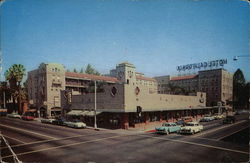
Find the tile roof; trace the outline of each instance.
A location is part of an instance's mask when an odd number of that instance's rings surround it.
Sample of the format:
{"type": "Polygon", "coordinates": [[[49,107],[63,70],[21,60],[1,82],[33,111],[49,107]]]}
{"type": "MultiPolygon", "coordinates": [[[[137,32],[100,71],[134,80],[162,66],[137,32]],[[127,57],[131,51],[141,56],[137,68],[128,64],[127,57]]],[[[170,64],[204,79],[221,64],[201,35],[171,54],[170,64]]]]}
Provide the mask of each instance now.
{"type": "Polygon", "coordinates": [[[198,76],[199,75],[187,75],[189,76],[185,76],[171,77],[172,82],[174,80],[181,80],[192,79],[198,76]]]}
{"type": "Polygon", "coordinates": [[[156,82],[156,80],[152,78],[141,76],[136,76],[136,79],[143,80],[156,82]]]}
{"type": "Polygon", "coordinates": [[[93,80],[98,80],[110,82],[118,82],[119,80],[117,78],[105,76],[101,76],[89,74],[85,74],[70,72],[65,72],[65,77],[80,78],[80,79],[93,80]]]}

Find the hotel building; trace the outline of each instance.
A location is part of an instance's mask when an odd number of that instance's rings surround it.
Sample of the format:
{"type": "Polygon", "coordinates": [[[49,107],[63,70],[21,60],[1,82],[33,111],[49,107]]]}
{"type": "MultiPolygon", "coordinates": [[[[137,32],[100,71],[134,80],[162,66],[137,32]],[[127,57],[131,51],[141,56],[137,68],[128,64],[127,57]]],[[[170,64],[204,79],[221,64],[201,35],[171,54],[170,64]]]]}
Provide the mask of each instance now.
{"type": "Polygon", "coordinates": [[[69,72],[65,72],[65,68],[62,64],[54,63],[47,64],[41,64],[38,69],[28,72],[28,97],[30,106],[28,107],[37,109],[41,116],[43,117],[60,115],[62,111],[61,104],[61,96],[60,91],[65,90],[70,91],[72,95],[89,93],[89,87],[93,82],[91,81],[97,80],[104,81],[107,83],[114,83],[118,81],[117,79],[112,77],[100,76],[85,74],[69,72]]]}
{"type": "Polygon", "coordinates": [[[225,105],[227,105],[232,101],[233,79],[233,74],[230,73],[226,70],[222,68],[218,69],[216,69],[199,71],[197,74],[191,75],[186,75],[174,77],[170,77],[170,79],[168,80],[164,80],[167,82],[162,82],[162,80],[157,77],[155,77],[158,83],[162,83],[160,87],[158,87],[158,92],[163,93],[165,89],[166,90],[169,90],[169,84],[182,88],[187,92],[193,94],[191,93],[200,92],[206,92],[207,96],[206,106],[217,106],[217,103],[220,102],[225,105]]]}
{"type": "MultiPolygon", "coordinates": [[[[185,116],[189,116],[195,119],[199,118],[203,114],[207,113],[214,108],[206,108],[205,104],[206,102],[206,93],[199,92],[192,96],[180,95],[158,94],[157,89],[157,83],[155,79],[146,77],[141,73],[137,73],[134,65],[126,62],[117,65],[115,69],[110,71],[110,76],[114,77],[118,82],[111,84],[104,84],[103,91],[96,94],[96,111],[98,116],[97,121],[98,127],[119,128],[125,128],[143,126],[165,121],[175,121],[180,118],[185,116]]],[[[93,118],[95,106],[95,94],[91,93],[78,95],[71,95],[69,100],[69,98],[66,91],[62,91],[61,97],[62,105],[68,118],[79,118],[89,125],[93,125],[93,118]]]]}
{"type": "MultiPolygon", "coordinates": [[[[71,118],[79,118],[89,125],[93,125],[93,120],[95,104],[94,81],[96,81],[97,85],[96,103],[97,123],[98,127],[119,128],[126,128],[150,125],[157,122],[170,121],[175,121],[183,117],[188,116],[196,120],[205,114],[212,112],[217,111],[218,107],[206,107],[207,100],[206,89],[209,85],[214,85],[214,91],[220,89],[223,91],[218,92],[218,99],[213,99],[221,101],[230,99],[230,92],[227,90],[231,87],[230,83],[231,75],[222,69],[218,70],[208,70],[212,72],[201,71],[196,75],[181,77],[176,77],[164,76],[156,78],[145,77],[143,73],[136,72],[136,68],[132,63],[125,62],[117,65],[115,69],[111,70],[109,76],[100,76],[80,73],[66,72],[63,65],[55,63],[41,64],[39,68],[28,73],[28,92],[30,108],[36,108],[42,117],[47,117],[61,115],[71,118]],[[191,91],[196,92],[189,95],[179,95],[167,94],[158,90],[163,89],[168,83],[179,84],[191,91]],[[217,89],[215,84],[221,84],[217,89]],[[213,80],[214,84],[210,84],[213,80]]],[[[211,91],[210,97],[215,92],[211,91]]]]}

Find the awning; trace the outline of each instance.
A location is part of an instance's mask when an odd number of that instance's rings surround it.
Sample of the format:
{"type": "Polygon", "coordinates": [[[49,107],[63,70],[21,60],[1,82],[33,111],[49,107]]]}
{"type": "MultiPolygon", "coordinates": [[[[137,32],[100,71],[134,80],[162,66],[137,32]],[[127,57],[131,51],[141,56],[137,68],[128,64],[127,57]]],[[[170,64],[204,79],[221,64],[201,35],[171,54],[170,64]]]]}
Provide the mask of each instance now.
{"type": "Polygon", "coordinates": [[[84,115],[84,111],[80,110],[71,110],[71,111],[66,114],[69,115],[76,115],[81,116],[79,115],[84,115]]]}
{"type": "Polygon", "coordinates": [[[37,110],[35,109],[30,109],[25,112],[37,112],[37,110]]]}
{"type": "Polygon", "coordinates": [[[62,109],[57,107],[53,108],[51,108],[51,111],[62,111],[62,109]]]}
{"type": "MultiPolygon", "coordinates": [[[[95,112],[93,111],[86,111],[85,115],[88,116],[92,117],[95,116],[95,112]]],[[[97,112],[96,110],[96,115],[100,114],[102,112],[97,112]]]]}
{"type": "MultiPolygon", "coordinates": [[[[94,116],[95,115],[94,111],[90,111],[80,110],[71,110],[71,111],[67,113],[67,115],[71,115],[82,116],[94,116]]],[[[96,115],[100,114],[102,112],[96,112],[96,115]]]]}

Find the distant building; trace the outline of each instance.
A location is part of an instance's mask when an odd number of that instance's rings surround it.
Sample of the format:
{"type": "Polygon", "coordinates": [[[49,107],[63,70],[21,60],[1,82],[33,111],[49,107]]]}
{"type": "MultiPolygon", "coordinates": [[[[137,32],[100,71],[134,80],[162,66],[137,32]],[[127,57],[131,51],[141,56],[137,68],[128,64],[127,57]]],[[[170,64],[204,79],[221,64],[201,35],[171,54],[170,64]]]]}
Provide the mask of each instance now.
{"type": "MultiPolygon", "coordinates": [[[[233,74],[224,69],[220,68],[221,69],[216,69],[199,71],[197,74],[191,75],[178,76],[169,78],[171,79],[163,84],[161,82],[161,78],[159,78],[155,77],[155,78],[158,82],[158,92],[163,93],[171,93],[171,91],[169,92],[165,91],[165,92],[162,90],[171,90],[170,86],[177,86],[184,89],[187,95],[188,94],[192,94],[198,92],[206,92],[207,96],[206,106],[217,106],[217,103],[220,102],[225,105],[229,104],[232,100],[233,82],[233,74]]],[[[184,93],[179,93],[182,94],[186,94],[184,93]]]]}
{"type": "Polygon", "coordinates": [[[225,106],[226,105],[231,101],[232,101],[233,86],[233,74],[232,74],[224,69],[215,69],[213,70],[209,70],[199,71],[199,90],[207,93],[207,106],[216,106],[218,102],[222,102],[225,106]]]}
{"type": "Polygon", "coordinates": [[[199,82],[198,75],[190,75],[186,76],[181,76],[175,77],[171,77],[170,82],[173,86],[178,86],[184,89],[186,92],[191,93],[195,93],[199,91],[200,91],[198,85],[199,82]]]}
{"type": "Polygon", "coordinates": [[[153,78],[157,81],[158,87],[158,93],[162,94],[166,94],[169,93],[169,88],[168,90],[170,81],[170,76],[168,75],[164,76],[158,76],[153,78]]]}

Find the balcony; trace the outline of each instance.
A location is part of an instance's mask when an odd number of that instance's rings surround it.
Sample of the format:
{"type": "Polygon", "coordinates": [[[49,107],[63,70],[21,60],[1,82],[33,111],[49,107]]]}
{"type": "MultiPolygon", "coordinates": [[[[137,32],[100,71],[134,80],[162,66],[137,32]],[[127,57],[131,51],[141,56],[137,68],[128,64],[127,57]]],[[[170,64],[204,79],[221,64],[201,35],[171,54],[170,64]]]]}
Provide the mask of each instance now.
{"type": "Polygon", "coordinates": [[[72,82],[67,82],[67,80],[65,85],[71,87],[76,87],[87,88],[88,86],[88,85],[84,83],[72,82]]]}

